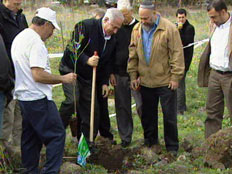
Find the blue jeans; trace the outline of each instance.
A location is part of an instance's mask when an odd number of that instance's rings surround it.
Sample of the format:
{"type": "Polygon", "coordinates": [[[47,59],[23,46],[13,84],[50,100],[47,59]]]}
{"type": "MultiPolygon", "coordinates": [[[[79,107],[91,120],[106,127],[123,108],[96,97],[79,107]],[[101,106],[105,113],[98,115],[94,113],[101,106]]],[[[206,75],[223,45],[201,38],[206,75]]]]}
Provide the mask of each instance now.
{"type": "Polygon", "coordinates": [[[0,140],[2,137],[2,130],[3,116],[4,107],[5,101],[5,96],[3,92],[0,92],[0,140]]]}

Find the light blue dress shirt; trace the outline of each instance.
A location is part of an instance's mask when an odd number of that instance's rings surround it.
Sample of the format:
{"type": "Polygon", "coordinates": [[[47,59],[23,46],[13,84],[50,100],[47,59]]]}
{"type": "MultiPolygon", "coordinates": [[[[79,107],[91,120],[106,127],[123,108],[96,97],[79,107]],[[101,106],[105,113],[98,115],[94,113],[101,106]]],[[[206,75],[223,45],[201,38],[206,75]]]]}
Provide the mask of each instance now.
{"type": "Polygon", "coordinates": [[[144,54],[146,61],[147,65],[148,64],[150,63],[150,59],[151,55],[152,45],[153,35],[159,24],[160,20],[160,16],[158,15],[157,14],[157,19],[153,27],[148,31],[147,31],[144,29],[142,29],[142,36],[143,46],[144,54]]]}

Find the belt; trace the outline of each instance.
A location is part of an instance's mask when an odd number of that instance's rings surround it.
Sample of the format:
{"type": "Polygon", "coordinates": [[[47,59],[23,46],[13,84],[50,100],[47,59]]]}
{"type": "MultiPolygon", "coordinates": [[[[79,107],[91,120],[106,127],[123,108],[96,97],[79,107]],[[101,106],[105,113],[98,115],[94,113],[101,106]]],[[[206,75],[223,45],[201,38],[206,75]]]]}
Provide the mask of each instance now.
{"type": "Polygon", "coordinates": [[[217,72],[221,74],[232,74],[232,71],[226,71],[214,70],[217,72]]]}

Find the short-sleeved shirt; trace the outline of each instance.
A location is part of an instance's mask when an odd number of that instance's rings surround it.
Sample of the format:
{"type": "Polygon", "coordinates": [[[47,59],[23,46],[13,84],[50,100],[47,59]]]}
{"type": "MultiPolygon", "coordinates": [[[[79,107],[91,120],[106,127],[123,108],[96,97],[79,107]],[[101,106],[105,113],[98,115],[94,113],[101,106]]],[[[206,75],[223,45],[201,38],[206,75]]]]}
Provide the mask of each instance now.
{"type": "Polygon", "coordinates": [[[14,98],[23,101],[32,101],[41,99],[47,97],[48,100],[52,100],[52,86],[47,84],[38,83],[33,79],[32,74],[31,68],[36,67],[43,68],[46,72],[51,73],[50,65],[48,56],[48,52],[46,48],[44,43],[38,33],[37,33],[32,29],[29,28],[24,30],[16,36],[13,42],[11,50],[12,58],[14,64],[16,77],[15,86],[14,98]]]}

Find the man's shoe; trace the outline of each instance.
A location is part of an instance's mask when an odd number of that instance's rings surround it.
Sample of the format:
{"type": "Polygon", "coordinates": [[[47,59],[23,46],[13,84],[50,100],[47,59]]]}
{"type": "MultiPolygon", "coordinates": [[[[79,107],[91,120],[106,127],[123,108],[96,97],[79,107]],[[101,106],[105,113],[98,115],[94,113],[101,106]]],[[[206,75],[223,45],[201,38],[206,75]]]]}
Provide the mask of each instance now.
{"type": "Polygon", "coordinates": [[[168,151],[168,153],[170,153],[173,157],[177,157],[178,151],[168,151]]]}
{"type": "Polygon", "coordinates": [[[124,141],[122,139],[121,145],[124,149],[125,148],[129,146],[130,144],[130,142],[124,141]]]}
{"type": "Polygon", "coordinates": [[[149,148],[156,144],[159,144],[154,141],[146,140],[144,142],[144,146],[149,147],[149,148]]]}
{"type": "Polygon", "coordinates": [[[162,150],[162,148],[160,144],[154,144],[151,148],[151,150],[157,154],[161,154],[162,150]]]}
{"type": "Polygon", "coordinates": [[[89,142],[88,144],[90,152],[92,153],[90,154],[95,154],[99,152],[99,150],[95,144],[94,142],[89,142]]]}

